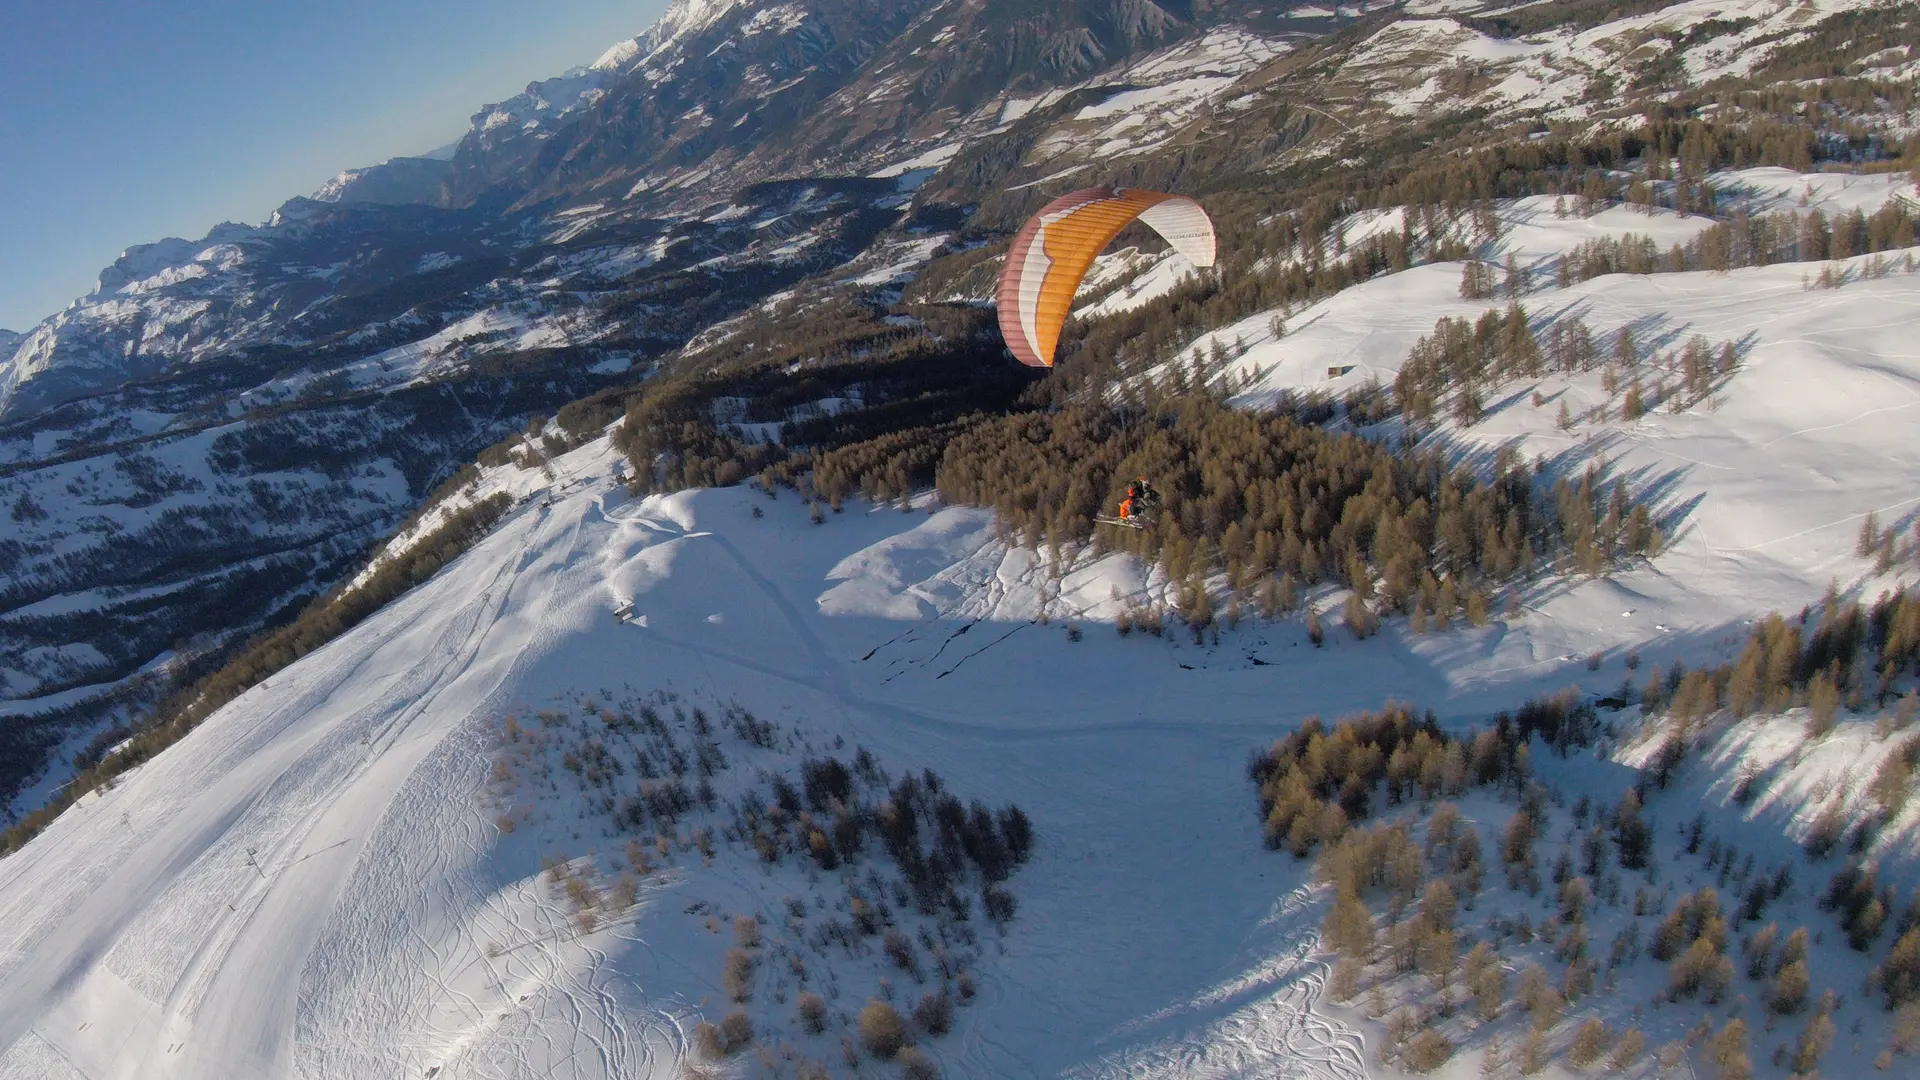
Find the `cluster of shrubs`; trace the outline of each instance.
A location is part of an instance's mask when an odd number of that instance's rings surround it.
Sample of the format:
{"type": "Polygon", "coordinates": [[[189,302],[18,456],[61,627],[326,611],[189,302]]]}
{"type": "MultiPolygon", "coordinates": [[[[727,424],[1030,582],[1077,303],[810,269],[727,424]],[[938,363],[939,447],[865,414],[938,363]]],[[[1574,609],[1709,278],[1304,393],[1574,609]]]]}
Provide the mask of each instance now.
{"type": "MultiPolygon", "coordinates": [[[[1920,694],[1910,690],[1895,703],[1896,680],[1920,671],[1920,587],[1882,593],[1870,606],[1841,600],[1830,590],[1816,619],[1812,608],[1803,609],[1796,618],[1773,613],[1756,621],[1733,663],[1688,670],[1678,662],[1668,668],[1653,667],[1641,686],[1628,677],[1613,700],[1623,706],[1637,701],[1649,715],[1664,712],[1674,721],[1650,769],[1650,780],[1663,788],[1692,746],[1703,736],[1707,720],[1723,711],[1735,719],[1762,713],[1779,713],[1803,704],[1807,708],[1806,737],[1819,740],[1834,729],[1841,707],[1860,712],[1872,703],[1891,708],[1878,722],[1882,738],[1920,718],[1920,694]]],[[[1859,846],[1904,807],[1909,779],[1920,760],[1920,744],[1908,738],[1890,754],[1870,787],[1881,813],[1863,824],[1855,838],[1859,846]]],[[[1837,802],[1818,818],[1807,843],[1810,856],[1821,859],[1838,848],[1847,824],[1837,802]]],[[[1735,801],[1745,804],[1757,794],[1758,776],[1746,776],[1734,790],[1735,801]]]]}
{"type": "MultiPolygon", "coordinates": [[[[1741,358],[1732,341],[1716,347],[1698,334],[1673,353],[1644,354],[1629,326],[1615,333],[1610,352],[1602,352],[1582,317],[1564,313],[1545,324],[1543,342],[1526,310],[1515,300],[1504,309],[1490,308],[1476,320],[1445,316],[1410,351],[1393,384],[1393,405],[1415,425],[1429,424],[1438,414],[1442,400],[1451,395],[1450,414],[1457,423],[1468,426],[1484,418],[1486,392],[1511,379],[1536,379],[1550,370],[1567,374],[1592,370],[1603,358],[1608,360],[1604,387],[1611,395],[1629,381],[1621,418],[1631,422],[1662,403],[1678,411],[1704,400],[1738,370],[1741,358]],[[1641,385],[1650,376],[1651,387],[1641,385]]],[[[1570,428],[1575,418],[1563,401],[1559,427],[1570,428]]]]}
{"type": "MultiPolygon", "coordinates": [[[[1594,709],[1571,691],[1529,701],[1513,712],[1497,714],[1491,727],[1460,737],[1442,731],[1430,710],[1423,716],[1401,703],[1341,718],[1330,730],[1319,717],[1310,717],[1297,729],[1254,755],[1248,773],[1256,785],[1267,847],[1304,857],[1320,846],[1336,844],[1349,828],[1374,812],[1376,794],[1390,807],[1416,797],[1430,804],[1435,798],[1459,796],[1473,786],[1499,786],[1525,793],[1531,776],[1529,743],[1537,737],[1558,753],[1589,744],[1600,731],[1594,709]]],[[[1625,865],[1643,865],[1650,847],[1650,832],[1638,815],[1639,800],[1633,798],[1621,808],[1617,833],[1625,865]]],[[[1507,846],[1510,862],[1531,863],[1532,835],[1525,832],[1530,804],[1524,801],[1507,846]]]]}
{"type": "Polygon", "coordinates": [[[1701,270],[1720,271],[1790,262],[1814,262],[1912,247],[1915,242],[1915,222],[1909,209],[1894,199],[1870,216],[1858,209],[1830,217],[1820,210],[1779,212],[1756,216],[1739,209],[1728,220],[1709,226],[1684,243],[1662,251],[1650,236],[1633,236],[1588,240],[1560,259],[1557,271],[1561,285],[1616,273],[1641,274],[1701,270]]]}
{"type": "MultiPolygon", "coordinates": [[[[1036,840],[1030,819],[1017,807],[962,801],[932,769],[890,777],[871,753],[856,747],[850,755],[800,756],[796,768],[778,766],[756,751],[798,756],[807,741],[733,703],[713,712],[662,694],[612,707],[582,698],[577,709],[549,709],[506,719],[494,769],[497,825],[509,833],[533,819],[535,806],[525,798],[571,773],[584,805],[597,809],[614,836],[628,836],[624,870],[612,886],[596,885],[592,872],[560,864],[549,872],[564,888],[583,933],[630,907],[640,881],[684,854],[712,860],[722,844],[743,848],[767,866],[798,865],[811,881],[829,874],[845,889],[838,916],[789,896],[784,924],[742,914],[733,919],[734,947],[724,955],[719,986],[739,1006],[767,992],[781,1004],[793,979],[803,988],[794,1001],[796,1024],[810,1034],[822,1034],[835,1019],[825,998],[812,990],[806,954],[883,955],[888,966],[917,984],[933,983],[915,999],[898,999],[884,977],[881,994],[843,1024],[857,1024],[858,1037],[844,1043],[850,1069],[866,1054],[899,1062],[908,1075],[933,1076],[931,1060],[911,1044],[949,1031],[955,1007],[969,1003],[978,992],[969,968],[978,953],[974,914],[1003,929],[1017,910],[1007,881],[1032,855],[1036,840]],[[739,771],[741,754],[763,763],[751,780],[724,796],[716,782],[739,771]],[[977,885],[977,903],[961,890],[977,885]]],[[[713,1062],[738,1054],[757,1038],[754,1018],[741,1008],[695,1029],[695,1044],[713,1062]]]]}
{"type": "Polygon", "coordinates": [[[1656,930],[1648,950],[1655,959],[1670,962],[1669,994],[1672,999],[1699,994],[1710,1004],[1717,1004],[1733,986],[1734,966],[1727,956],[1728,929],[1716,891],[1708,888],[1681,898],[1656,930]]]}
{"type": "Polygon", "coordinates": [[[1912,1005],[1920,1008],[1920,888],[1911,892],[1905,904],[1900,903],[1893,885],[1882,883],[1875,866],[1850,861],[1834,875],[1821,899],[1822,909],[1833,913],[1853,950],[1869,953],[1882,937],[1892,938],[1886,957],[1869,975],[1869,990],[1879,994],[1889,1011],[1912,1005]]]}
{"type": "Polygon", "coordinates": [[[1496,780],[1512,767],[1512,758],[1503,756],[1494,738],[1480,744],[1471,758],[1463,745],[1442,733],[1430,714],[1420,719],[1409,708],[1395,705],[1375,714],[1362,713],[1339,721],[1330,732],[1317,716],[1255,756],[1248,770],[1258,789],[1267,846],[1271,849],[1285,848],[1303,858],[1319,846],[1338,843],[1352,824],[1366,818],[1372,810],[1375,790],[1384,782],[1387,802],[1391,805],[1415,795],[1428,799],[1457,795],[1483,776],[1496,780]]]}
{"type": "MultiPolygon", "coordinates": [[[[1323,940],[1338,955],[1328,986],[1335,1001],[1352,1000],[1372,964],[1385,964],[1388,980],[1419,974],[1440,998],[1437,1007],[1388,1010],[1375,982],[1368,1006],[1389,1028],[1380,1056],[1414,1072],[1430,1072],[1449,1059],[1456,1046],[1435,1023],[1452,1012],[1456,985],[1483,1023],[1503,1012],[1509,987],[1496,947],[1507,936],[1530,942],[1536,931],[1526,916],[1490,918],[1485,937],[1463,956],[1458,913],[1475,909],[1483,891],[1487,856],[1479,833],[1447,799],[1489,783],[1517,804],[1493,845],[1511,888],[1537,896],[1545,889],[1536,851],[1549,822],[1549,791],[1531,780],[1524,746],[1535,735],[1563,747],[1583,745],[1599,733],[1592,710],[1565,697],[1529,705],[1488,730],[1454,738],[1404,706],[1354,715],[1329,727],[1315,718],[1256,755],[1249,772],[1258,787],[1268,847],[1318,853],[1314,874],[1333,894],[1322,925],[1323,940]],[[1375,807],[1416,801],[1422,818],[1364,823],[1375,807]]],[[[1777,1016],[1811,1013],[1800,1036],[1780,1053],[1806,1075],[1832,1042],[1834,994],[1815,995],[1809,975],[1809,931],[1766,923],[1737,943],[1733,934],[1743,923],[1756,924],[1791,885],[1791,868],[1754,872],[1753,859],[1705,834],[1703,817],[1679,829],[1685,854],[1703,855],[1720,882],[1678,897],[1647,935],[1644,952],[1667,965],[1666,1000],[1731,1000],[1740,974],[1763,987],[1759,999],[1777,1016]],[[1740,899],[1730,911],[1721,898],[1729,886],[1740,899]]],[[[1597,991],[1604,958],[1606,984],[1643,950],[1639,924],[1628,925],[1605,958],[1589,955],[1588,916],[1598,904],[1631,905],[1635,917],[1657,914],[1655,897],[1644,887],[1627,899],[1609,865],[1659,877],[1642,788],[1632,788],[1611,808],[1580,798],[1564,848],[1552,867],[1551,917],[1538,927],[1567,971],[1556,984],[1537,965],[1524,968],[1514,999],[1527,1014],[1529,1029],[1510,1057],[1524,1076],[1540,1072],[1550,1055],[1546,1038],[1569,1004],[1597,991]]],[[[1829,886],[1822,906],[1834,911],[1854,948],[1865,952],[1890,927],[1896,944],[1869,976],[1868,987],[1920,1039],[1920,894],[1895,919],[1896,896],[1869,867],[1851,863],[1829,886]]],[[[1645,1038],[1635,1029],[1618,1033],[1592,1018],[1577,1029],[1566,1053],[1578,1067],[1589,1067],[1613,1051],[1615,1069],[1628,1067],[1645,1052],[1645,1038]]],[[[1744,1027],[1733,1027],[1707,1040],[1708,1059],[1723,1078],[1749,1076],[1744,1027]]],[[[1508,1060],[1496,1036],[1486,1049],[1490,1061],[1508,1060]]]]}

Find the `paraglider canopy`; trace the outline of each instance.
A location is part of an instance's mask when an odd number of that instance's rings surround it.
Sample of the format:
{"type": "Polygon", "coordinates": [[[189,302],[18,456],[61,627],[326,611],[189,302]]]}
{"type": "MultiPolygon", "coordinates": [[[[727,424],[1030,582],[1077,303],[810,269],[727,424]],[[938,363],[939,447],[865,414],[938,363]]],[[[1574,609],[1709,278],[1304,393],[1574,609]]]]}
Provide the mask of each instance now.
{"type": "Polygon", "coordinates": [[[1058,339],[1078,287],[1097,254],[1135,218],[1149,225],[1197,267],[1212,267],[1216,256],[1216,238],[1211,221],[1197,202],[1185,196],[1139,189],[1091,188],[1068,193],[1047,204],[1017,233],[1005,261],[998,286],[998,315],[1003,337],[1016,358],[1026,365],[1051,368],[1058,339]]]}

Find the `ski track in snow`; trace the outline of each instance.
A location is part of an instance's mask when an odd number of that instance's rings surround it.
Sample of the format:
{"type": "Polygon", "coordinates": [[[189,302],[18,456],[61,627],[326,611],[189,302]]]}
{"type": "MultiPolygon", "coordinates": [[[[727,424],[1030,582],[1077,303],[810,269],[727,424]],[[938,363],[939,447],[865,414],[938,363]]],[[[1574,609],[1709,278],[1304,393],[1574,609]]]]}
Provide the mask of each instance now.
{"type": "MultiPolygon", "coordinates": [[[[396,675],[374,700],[326,726],[299,723],[366,678],[380,650],[347,655],[313,687],[267,715],[259,735],[283,737],[248,761],[234,784],[217,784],[100,880],[92,883],[75,911],[48,932],[23,937],[0,997],[0,1044],[19,1041],[28,1027],[82,1076],[172,1076],[367,1075],[366,1067],[436,1057],[427,1047],[370,1038],[353,1049],[340,1045],[365,1020],[351,995],[338,1028],[309,1032],[329,997],[301,997],[302,986],[363,951],[392,941],[358,924],[393,908],[338,902],[350,885],[362,885],[367,896],[406,896],[413,880],[440,881],[449,854],[484,858],[488,846],[470,804],[447,801],[444,788],[403,783],[464,712],[438,709],[444,695],[489,674],[477,660],[506,610],[546,513],[522,524],[522,552],[493,566],[491,578],[441,626],[427,626],[433,646],[423,661],[396,675]],[[381,817],[425,818],[435,827],[400,846],[374,828],[381,817]],[[97,1026],[121,1033],[106,1044],[82,1036],[97,1026]],[[316,1069],[346,1050],[346,1069],[316,1069]],[[443,865],[421,867],[422,855],[443,865]]],[[[595,1043],[600,1062],[576,1075],[627,1075],[637,1054],[594,967],[574,972],[548,954],[548,978],[575,1021],[565,1026],[595,1043]],[[579,1020],[590,1013],[601,1018],[604,1036],[579,1020]]],[[[404,924],[398,933],[402,963],[386,969],[431,979],[447,971],[439,945],[404,924]]],[[[141,784],[160,780],[140,775],[101,800],[101,809],[139,800],[141,784]]],[[[397,631],[409,631],[434,613],[423,607],[402,616],[397,631]]],[[[428,896],[419,901],[429,907],[455,898],[428,896]]]]}

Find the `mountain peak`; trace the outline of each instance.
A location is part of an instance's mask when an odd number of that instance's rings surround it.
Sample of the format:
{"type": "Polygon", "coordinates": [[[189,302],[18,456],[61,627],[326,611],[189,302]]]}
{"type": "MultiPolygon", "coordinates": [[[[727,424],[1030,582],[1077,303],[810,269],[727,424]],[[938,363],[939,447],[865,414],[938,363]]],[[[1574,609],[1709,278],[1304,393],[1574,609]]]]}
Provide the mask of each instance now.
{"type": "Polygon", "coordinates": [[[201,245],[193,241],[177,237],[168,237],[155,242],[133,246],[125,250],[113,264],[101,272],[96,287],[96,294],[110,292],[130,282],[147,278],[162,270],[188,261],[199,249],[201,245]]]}
{"type": "Polygon", "coordinates": [[[587,69],[619,74],[630,69],[636,62],[643,61],[673,41],[711,26],[733,9],[751,4],[752,0],[674,0],[658,22],[637,37],[621,41],[610,48],[587,69]]]}
{"type": "Polygon", "coordinates": [[[311,196],[313,201],[331,203],[369,203],[395,205],[413,203],[429,203],[437,196],[442,183],[452,172],[451,162],[446,158],[420,156],[394,158],[380,165],[346,170],[331,179],[311,196]]]}

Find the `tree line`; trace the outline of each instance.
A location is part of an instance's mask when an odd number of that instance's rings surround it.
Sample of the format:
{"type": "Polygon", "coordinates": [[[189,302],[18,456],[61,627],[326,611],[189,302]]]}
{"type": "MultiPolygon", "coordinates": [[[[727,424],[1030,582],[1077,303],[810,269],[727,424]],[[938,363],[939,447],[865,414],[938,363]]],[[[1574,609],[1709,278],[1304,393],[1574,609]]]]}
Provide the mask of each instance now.
{"type": "MultiPolygon", "coordinates": [[[[1095,518],[1117,502],[1129,480],[1148,476],[1165,498],[1153,531],[1101,536],[1100,540],[1162,564],[1171,580],[1186,586],[1196,608],[1212,604],[1204,585],[1214,573],[1226,574],[1229,602],[1263,605],[1286,590],[1329,581],[1344,585],[1374,615],[1401,612],[1444,620],[1477,606],[1481,621],[1497,587],[1562,559],[1596,573],[1612,559],[1654,552],[1662,541],[1648,509],[1620,480],[1609,482],[1594,468],[1572,484],[1563,476],[1549,482],[1511,451],[1497,454],[1478,471],[1433,449],[1395,448],[1367,439],[1233,408],[1208,397],[1172,397],[1124,408],[1081,406],[983,420],[948,442],[934,478],[943,500],[994,508],[1011,536],[1055,548],[1093,535],[1095,518]]],[[[1186,613],[1207,622],[1211,611],[1186,613]]]]}

